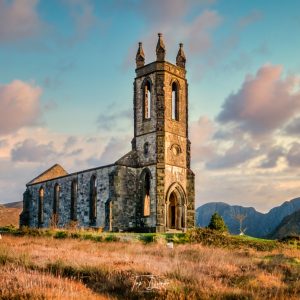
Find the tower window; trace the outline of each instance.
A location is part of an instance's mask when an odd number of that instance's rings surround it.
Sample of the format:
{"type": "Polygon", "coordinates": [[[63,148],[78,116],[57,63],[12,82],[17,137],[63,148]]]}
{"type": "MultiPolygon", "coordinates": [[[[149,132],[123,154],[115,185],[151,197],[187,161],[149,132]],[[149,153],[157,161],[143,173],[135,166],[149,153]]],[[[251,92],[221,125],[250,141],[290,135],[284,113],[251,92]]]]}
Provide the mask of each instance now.
{"type": "Polygon", "coordinates": [[[149,81],[148,80],[144,88],[144,104],[143,109],[144,119],[150,119],[151,117],[151,86],[149,81]]]}
{"type": "Polygon", "coordinates": [[[174,81],[172,84],[172,120],[180,121],[179,120],[179,102],[178,91],[178,87],[176,83],[174,81]]]}
{"type": "Polygon", "coordinates": [[[91,225],[95,225],[96,221],[97,213],[97,190],[96,181],[96,177],[94,174],[91,178],[90,183],[90,221],[91,225]]]}
{"type": "Polygon", "coordinates": [[[144,145],[144,155],[147,156],[148,156],[149,152],[149,144],[147,141],[144,145]]]}
{"type": "Polygon", "coordinates": [[[58,214],[59,206],[60,190],[60,186],[57,184],[56,183],[54,187],[54,191],[53,208],[53,215],[57,215],[58,214]]]}
{"type": "Polygon", "coordinates": [[[43,224],[44,220],[44,189],[42,186],[39,191],[39,195],[38,208],[38,225],[39,227],[43,224]]]}
{"type": "Polygon", "coordinates": [[[73,180],[71,184],[71,203],[70,218],[71,220],[76,221],[77,219],[77,181],[75,180],[73,180]]]}
{"type": "Polygon", "coordinates": [[[145,175],[144,186],[144,197],[143,210],[143,214],[145,217],[150,216],[150,183],[151,177],[150,179],[150,174],[148,171],[145,175]]]}

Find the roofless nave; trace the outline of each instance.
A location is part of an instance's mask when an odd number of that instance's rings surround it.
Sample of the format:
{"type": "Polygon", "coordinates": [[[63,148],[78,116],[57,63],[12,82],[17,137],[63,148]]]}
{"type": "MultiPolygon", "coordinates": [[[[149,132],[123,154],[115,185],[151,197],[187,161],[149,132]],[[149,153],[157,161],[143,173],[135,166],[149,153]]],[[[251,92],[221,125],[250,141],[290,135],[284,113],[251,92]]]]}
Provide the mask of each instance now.
{"type": "Polygon", "coordinates": [[[133,103],[134,117],[134,137],[132,141],[132,150],[113,164],[69,174],[59,165],[55,165],[28,183],[23,196],[23,211],[20,217],[20,225],[26,225],[32,227],[49,227],[53,225],[64,227],[72,221],[76,221],[80,227],[102,227],[106,230],[113,231],[121,230],[163,232],[173,229],[183,230],[194,225],[194,204],[195,200],[194,175],[190,168],[190,142],[188,138],[188,89],[185,66],[186,58],[181,43],[176,59],[176,65],[165,61],[166,51],[162,36],[158,33],[158,40],[156,48],[156,61],[145,65],[145,57],[141,42],[136,55],[136,77],[134,81],[134,99],[133,103]]]}

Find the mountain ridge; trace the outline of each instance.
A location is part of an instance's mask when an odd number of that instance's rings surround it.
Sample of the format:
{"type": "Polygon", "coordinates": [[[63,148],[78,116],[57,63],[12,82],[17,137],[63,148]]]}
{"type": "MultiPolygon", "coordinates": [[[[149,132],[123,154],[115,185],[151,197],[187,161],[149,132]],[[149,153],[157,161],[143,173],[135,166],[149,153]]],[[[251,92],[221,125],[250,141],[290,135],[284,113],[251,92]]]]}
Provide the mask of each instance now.
{"type": "Polygon", "coordinates": [[[283,218],[283,219],[280,223],[275,229],[270,236],[270,238],[277,239],[281,239],[290,236],[300,236],[300,210],[297,210],[291,214],[283,218]]]}
{"type": "Polygon", "coordinates": [[[223,218],[229,229],[232,234],[239,234],[239,222],[234,218],[238,215],[245,215],[246,217],[243,223],[243,229],[245,229],[246,234],[256,237],[265,237],[271,235],[276,228],[285,217],[300,209],[300,198],[295,198],[284,202],[280,205],[271,209],[266,213],[262,213],[251,207],[247,207],[236,205],[232,205],[222,202],[213,202],[204,204],[196,209],[196,222],[197,226],[204,227],[208,225],[211,216],[214,212],[218,212],[223,218]]]}

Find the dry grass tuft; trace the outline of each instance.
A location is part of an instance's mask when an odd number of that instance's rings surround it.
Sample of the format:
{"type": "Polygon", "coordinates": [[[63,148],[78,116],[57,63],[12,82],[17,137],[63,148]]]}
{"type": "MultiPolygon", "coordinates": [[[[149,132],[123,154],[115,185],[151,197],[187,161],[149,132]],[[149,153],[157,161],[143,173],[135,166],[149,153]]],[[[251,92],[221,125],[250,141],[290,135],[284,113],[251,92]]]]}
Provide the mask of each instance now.
{"type": "Polygon", "coordinates": [[[24,268],[19,266],[10,265],[1,268],[1,280],[0,298],[3,299],[96,299],[110,299],[110,298],[96,294],[89,289],[82,283],[79,281],[67,278],[63,278],[59,276],[54,276],[50,274],[24,268]]]}

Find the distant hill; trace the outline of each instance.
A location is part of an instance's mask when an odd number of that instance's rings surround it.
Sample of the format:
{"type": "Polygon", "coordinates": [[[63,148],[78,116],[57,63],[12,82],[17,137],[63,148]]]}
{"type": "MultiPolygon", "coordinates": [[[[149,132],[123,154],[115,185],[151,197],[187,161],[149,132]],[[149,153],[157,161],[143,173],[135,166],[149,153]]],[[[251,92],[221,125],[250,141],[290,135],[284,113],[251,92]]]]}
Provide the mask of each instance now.
{"type": "Polygon", "coordinates": [[[297,211],[283,218],[283,219],[274,231],[270,236],[272,238],[280,239],[289,236],[299,235],[300,237],[300,210],[297,210],[297,211]]]}
{"type": "Polygon", "coordinates": [[[19,224],[19,216],[22,210],[22,201],[18,202],[14,202],[10,203],[0,204],[0,227],[2,226],[11,225],[18,226],[19,224]]]}
{"type": "Polygon", "coordinates": [[[239,234],[239,222],[234,217],[239,214],[247,216],[243,222],[243,228],[246,228],[246,234],[256,237],[264,237],[272,234],[277,227],[284,218],[289,215],[300,209],[300,198],[296,198],[292,200],[284,202],[281,206],[275,207],[265,214],[257,211],[252,207],[246,207],[235,205],[231,205],[221,202],[208,203],[201,206],[196,209],[196,225],[203,227],[207,226],[213,213],[218,212],[223,218],[228,227],[230,232],[234,234],[239,234]]]}
{"type": "Polygon", "coordinates": [[[21,208],[22,210],[23,206],[23,201],[19,201],[17,202],[6,203],[2,204],[2,205],[8,208],[21,208]]]}

